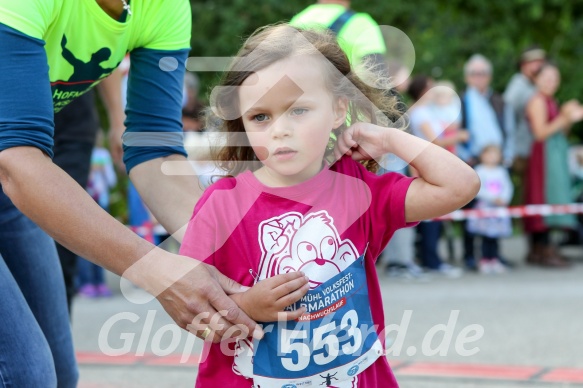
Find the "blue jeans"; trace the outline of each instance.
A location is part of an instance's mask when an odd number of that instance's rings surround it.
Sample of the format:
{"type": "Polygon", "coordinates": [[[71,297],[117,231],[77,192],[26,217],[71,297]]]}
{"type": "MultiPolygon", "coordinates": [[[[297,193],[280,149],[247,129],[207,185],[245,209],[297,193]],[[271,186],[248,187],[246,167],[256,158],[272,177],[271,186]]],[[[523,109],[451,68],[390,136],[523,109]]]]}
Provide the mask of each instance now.
{"type": "Polygon", "coordinates": [[[63,277],[54,242],[49,236],[18,210],[14,206],[8,197],[0,189],[0,387],[76,387],[78,379],[78,375],[69,320],[63,277]]]}
{"type": "Polygon", "coordinates": [[[422,222],[418,225],[418,229],[421,235],[420,256],[422,266],[432,270],[438,269],[443,262],[439,256],[437,250],[442,228],[442,221],[432,221],[430,222],[422,222]]]}
{"type": "Polygon", "coordinates": [[[78,276],[79,286],[88,285],[86,284],[96,285],[105,284],[104,269],[99,266],[80,257],[78,257],[77,265],[78,269],[78,276]]]}

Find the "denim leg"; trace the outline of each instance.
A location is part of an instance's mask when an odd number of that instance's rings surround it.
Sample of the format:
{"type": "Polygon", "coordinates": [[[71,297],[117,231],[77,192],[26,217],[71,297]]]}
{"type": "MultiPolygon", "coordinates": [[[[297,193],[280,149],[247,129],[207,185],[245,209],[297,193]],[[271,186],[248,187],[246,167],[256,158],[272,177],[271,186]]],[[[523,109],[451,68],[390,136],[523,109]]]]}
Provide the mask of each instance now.
{"type": "Polygon", "coordinates": [[[98,285],[104,283],[104,272],[103,268],[99,266],[80,257],[78,257],[78,277],[80,286],[88,284],[98,285]]]}
{"type": "Polygon", "coordinates": [[[467,230],[467,221],[463,221],[462,224],[463,246],[463,250],[464,260],[468,261],[469,260],[475,259],[475,249],[474,242],[476,236],[472,233],[467,230]]]}
{"type": "Polygon", "coordinates": [[[5,386],[16,387],[51,386],[66,387],[76,387],[78,375],[69,321],[63,277],[54,242],[49,236],[13,206],[10,200],[0,190],[0,252],[2,259],[0,270],[1,307],[0,313],[0,369],[5,386]]]}
{"type": "Polygon", "coordinates": [[[497,258],[499,257],[498,248],[498,240],[499,239],[495,238],[484,237],[486,236],[482,237],[482,251],[483,257],[488,258],[497,258]]]}
{"type": "Polygon", "coordinates": [[[94,284],[98,285],[106,283],[105,282],[104,273],[104,269],[101,267],[95,264],[91,263],[93,267],[92,269],[93,273],[93,278],[94,284]]]}
{"type": "Polygon", "coordinates": [[[57,379],[51,350],[43,333],[11,273],[2,257],[0,257],[0,319],[2,323],[0,327],[0,387],[57,387],[57,379]]]}
{"type": "Polygon", "coordinates": [[[90,262],[78,256],[77,261],[77,265],[79,285],[80,287],[87,284],[93,284],[92,277],[92,272],[90,266],[90,262]]]}
{"type": "Polygon", "coordinates": [[[442,261],[437,252],[438,243],[441,232],[442,224],[440,221],[432,221],[430,222],[421,222],[418,226],[421,237],[420,257],[422,266],[431,269],[438,269],[442,263],[442,261]]]}

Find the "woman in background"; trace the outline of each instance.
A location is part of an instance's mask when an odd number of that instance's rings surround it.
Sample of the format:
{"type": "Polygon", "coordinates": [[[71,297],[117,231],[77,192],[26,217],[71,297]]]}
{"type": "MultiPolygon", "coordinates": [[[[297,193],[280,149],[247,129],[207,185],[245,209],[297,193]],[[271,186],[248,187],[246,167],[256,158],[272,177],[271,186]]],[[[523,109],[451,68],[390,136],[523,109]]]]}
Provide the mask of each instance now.
{"type": "MultiPolygon", "coordinates": [[[[531,157],[527,171],[525,200],[525,204],[566,204],[572,202],[569,172],[567,159],[568,151],[568,144],[566,135],[572,124],[583,119],[583,109],[576,100],[569,101],[560,107],[554,97],[560,85],[560,74],[558,68],[550,63],[545,63],[535,77],[536,93],[528,103],[525,112],[530,124],[535,141],[533,145],[531,157]]],[[[530,233],[531,243],[531,249],[527,257],[527,263],[549,267],[566,267],[571,264],[562,256],[558,252],[555,246],[551,243],[550,232],[552,228],[561,228],[574,229],[578,226],[574,215],[553,215],[551,216],[533,216],[524,219],[525,230],[530,233]]]]}

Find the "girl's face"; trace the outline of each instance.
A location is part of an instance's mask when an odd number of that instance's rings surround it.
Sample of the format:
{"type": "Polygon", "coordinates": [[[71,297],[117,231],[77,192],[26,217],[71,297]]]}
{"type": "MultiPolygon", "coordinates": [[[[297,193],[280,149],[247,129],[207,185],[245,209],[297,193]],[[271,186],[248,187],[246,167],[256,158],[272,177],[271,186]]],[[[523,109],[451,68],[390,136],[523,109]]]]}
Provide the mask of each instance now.
{"type": "Polygon", "coordinates": [[[560,84],[560,75],[558,69],[552,66],[546,66],[536,78],[536,84],[539,91],[545,95],[550,96],[554,96],[560,84]]]}
{"type": "Polygon", "coordinates": [[[316,175],[321,169],[331,130],[345,123],[347,106],[343,100],[333,97],[326,87],[325,82],[326,75],[324,65],[319,58],[302,56],[289,58],[276,62],[248,77],[239,88],[239,106],[245,130],[251,145],[264,166],[254,173],[261,182],[269,186],[288,186],[300,183],[316,175]]]}
{"type": "Polygon", "coordinates": [[[481,156],[481,160],[482,164],[489,166],[497,166],[501,163],[502,155],[500,149],[496,147],[489,147],[485,150],[484,150],[481,156]]]}

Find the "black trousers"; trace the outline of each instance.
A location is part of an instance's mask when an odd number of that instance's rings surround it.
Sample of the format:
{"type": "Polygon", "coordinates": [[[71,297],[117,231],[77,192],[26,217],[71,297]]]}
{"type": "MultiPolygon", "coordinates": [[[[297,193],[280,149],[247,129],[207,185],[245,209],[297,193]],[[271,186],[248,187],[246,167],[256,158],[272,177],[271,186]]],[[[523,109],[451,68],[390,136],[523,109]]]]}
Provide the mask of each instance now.
{"type": "Polygon", "coordinates": [[[497,238],[493,238],[487,237],[483,236],[485,237],[482,237],[482,254],[484,258],[499,258],[499,251],[498,240],[497,238]]]}
{"type": "MultiPolygon", "coordinates": [[[[90,91],[72,102],[60,112],[55,115],[54,155],[53,162],[71,176],[81,187],[86,188],[90,170],[91,156],[99,126],[98,115],[96,111],[94,93],[90,91]]],[[[57,243],[57,249],[65,281],[69,314],[71,313],[71,303],[76,292],[75,283],[77,268],[77,255],[57,243]]]]}

